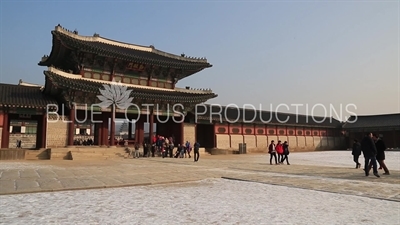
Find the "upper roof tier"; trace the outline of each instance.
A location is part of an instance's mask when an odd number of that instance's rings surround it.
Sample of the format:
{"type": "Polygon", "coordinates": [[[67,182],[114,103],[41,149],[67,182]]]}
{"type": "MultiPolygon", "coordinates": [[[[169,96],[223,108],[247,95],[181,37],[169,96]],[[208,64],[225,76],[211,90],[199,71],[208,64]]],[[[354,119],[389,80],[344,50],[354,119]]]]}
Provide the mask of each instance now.
{"type": "Polygon", "coordinates": [[[53,46],[51,54],[47,57],[43,57],[39,65],[44,66],[48,66],[52,65],[58,52],[58,46],[54,46],[59,42],[67,48],[95,54],[100,56],[109,57],[117,59],[157,66],[171,68],[189,70],[193,70],[192,74],[201,70],[213,66],[204,58],[199,58],[189,57],[182,55],[176,55],[155,49],[154,46],[143,46],[125,43],[100,37],[97,33],[92,36],[85,36],[79,35],[77,31],[70,31],[58,25],[52,32],[53,38],[53,46]]]}

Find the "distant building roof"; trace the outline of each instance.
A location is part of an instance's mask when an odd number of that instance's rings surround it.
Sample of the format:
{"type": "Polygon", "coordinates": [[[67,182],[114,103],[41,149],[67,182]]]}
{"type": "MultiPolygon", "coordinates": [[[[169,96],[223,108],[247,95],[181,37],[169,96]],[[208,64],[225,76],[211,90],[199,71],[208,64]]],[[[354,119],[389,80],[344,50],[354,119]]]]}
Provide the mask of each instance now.
{"type": "Polygon", "coordinates": [[[400,113],[396,113],[394,114],[370,115],[351,116],[348,120],[343,126],[344,129],[350,129],[371,128],[385,128],[389,127],[400,128],[400,113]]]}
{"type": "Polygon", "coordinates": [[[57,101],[50,96],[43,94],[40,87],[36,87],[21,85],[17,85],[0,83],[0,106],[19,108],[41,108],[43,109],[47,107],[47,105],[53,104],[57,104],[57,101]]]}
{"type": "Polygon", "coordinates": [[[18,85],[33,87],[38,87],[43,89],[44,86],[42,85],[34,84],[26,82],[25,82],[21,79],[20,78],[18,85]]]}
{"type": "Polygon", "coordinates": [[[193,110],[192,113],[199,120],[210,120],[219,122],[220,119],[224,122],[238,122],[262,124],[280,125],[299,126],[297,125],[306,126],[322,127],[331,128],[338,128],[342,126],[341,122],[333,118],[329,117],[323,117],[308,115],[299,115],[288,113],[275,112],[260,110],[247,109],[205,104],[206,105],[200,105],[193,110]]]}

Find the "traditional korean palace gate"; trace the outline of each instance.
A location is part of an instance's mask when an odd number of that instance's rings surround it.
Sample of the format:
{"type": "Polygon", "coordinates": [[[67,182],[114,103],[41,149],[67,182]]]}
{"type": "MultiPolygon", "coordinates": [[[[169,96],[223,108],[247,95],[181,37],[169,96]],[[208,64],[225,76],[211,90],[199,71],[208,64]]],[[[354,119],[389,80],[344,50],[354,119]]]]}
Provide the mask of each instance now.
{"type": "MultiPolygon", "coordinates": [[[[180,88],[175,85],[181,80],[212,66],[203,58],[195,58],[172,54],[158,50],[153,46],[143,46],[124,43],[100,37],[100,35],[86,36],[79,35],[77,31],[69,31],[58,25],[52,32],[52,49],[50,55],[43,57],[39,64],[48,68],[44,71],[45,86],[26,84],[14,85],[0,83],[0,110],[1,148],[13,147],[12,141],[24,131],[34,132],[34,148],[54,148],[74,145],[78,133],[85,136],[88,132],[97,146],[115,146],[115,119],[122,118],[135,123],[135,137],[131,135],[133,123],[129,123],[129,140],[141,144],[145,141],[144,124],[149,122],[149,139],[151,140],[154,132],[152,124],[157,123],[157,134],[168,137],[174,135],[176,144],[198,141],[203,148],[237,149],[239,143],[247,143],[247,148],[264,151],[271,140],[287,140],[293,150],[340,149],[343,145],[341,122],[327,117],[324,123],[313,123],[313,119],[300,115],[301,120],[295,121],[293,114],[287,123],[280,123],[275,119],[265,124],[259,115],[254,121],[246,122],[246,118],[251,112],[244,113],[243,109],[233,109],[216,107],[216,111],[222,110],[223,118],[214,115],[214,106],[194,107],[218,96],[209,89],[180,88]]],[[[257,115],[269,114],[269,112],[257,111],[257,115]]],[[[287,115],[278,113],[284,121],[287,115]]]]}
{"type": "Polygon", "coordinates": [[[176,88],[176,83],[180,80],[212,66],[205,58],[196,58],[183,55],[176,55],[158,50],[153,46],[143,46],[124,43],[100,37],[100,35],[86,36],[79,35],[77,31],[69,31],[59,25],[52,31],[53,41],[52,49],[49,56],[44,56],[38,65],[49,68],[44,72],[46,84],[42,87],[21,85],[7,85],[15,90],[11,91],[5,87],[3,97],[0,101],[2,108],[2,148],[9,148],[9,130],[10,118],[20,119],[17,111],[21,107],[31,107],[36,112],[29,114],[31,118],[38,122],[36,148],[70,146],[74,144],[74,137],[78,128],[94,125],[94,144],[115,146],[115,118],[122,118],[130,120],[137,119],[136,124],[135,141],[141,144],[144,140],[144,122],[150,123],[150,140],[153,134],[153,122],[158,124],[157,133],[167,136],[174,136],[179,144],[183,142],[183,124],[182,115],[193,109],[194,105],[201,103],[218,96],[210,90],[185,88],[176,88]],[[97,96],[103,95],[101,91],[111,87],[118,87],[120,96],[111,96],[115,104],[108,107],[98,107],[105,100],[97,96]],[[32,98],[27,94],[18,100],[22,101],[21,105],[15,105],[13,97],[30,88],[42,101],[40,105],[36,106],[29,103],[32,98]],[[121,110],[117,99],[125,94],[124,102],[138,106],[121,110]],[[171,109],[176,104],[182,106],[171,109]],[[111,118],[111,125],[107,122],[111,118]],[[158,119],[166,122],[161,123],[158,119]]]}

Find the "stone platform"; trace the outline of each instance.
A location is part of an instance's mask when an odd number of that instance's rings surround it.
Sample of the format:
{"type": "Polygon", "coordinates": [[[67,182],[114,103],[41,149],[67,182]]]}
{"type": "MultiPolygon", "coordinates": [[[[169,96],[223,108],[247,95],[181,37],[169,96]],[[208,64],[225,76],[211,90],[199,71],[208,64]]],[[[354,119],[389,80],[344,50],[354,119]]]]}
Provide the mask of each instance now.
{"type": "Polygon", "coordinates": [[[210,178],[221,178],[301,188],[337,193],[361,196],[400,202],[400,171],[391,171],[391,175],[378,178],[373,176],[365,177],[360,169],[323,166],[299,165],[269,165],[267,155],[219,155],[215,156],[201,155],[199,162],[193,162],[193,158],[178,159],[174,158],[148,158],[130,159],[118,158],[106,160],[93,160],[75,161],[67,160],[53,161],[49,160],[21,161],[4,161],[0,166],[0,195],[11,194],[101,188],[159,184],[194,181],[210,178]]]}

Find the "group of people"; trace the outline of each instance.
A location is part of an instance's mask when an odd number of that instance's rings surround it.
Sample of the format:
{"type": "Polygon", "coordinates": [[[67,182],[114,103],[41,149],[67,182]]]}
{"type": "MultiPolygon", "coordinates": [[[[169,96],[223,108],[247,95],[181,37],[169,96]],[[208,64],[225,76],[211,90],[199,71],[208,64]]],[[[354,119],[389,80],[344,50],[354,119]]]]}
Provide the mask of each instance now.
{"type": "Polygon", "coordinates": [[[287,165],[290,165],[288,158],[289,152],[289,146],[287,141],[284,141],[283,145],[280,139],[276,145],[275,144],[274,140],[272,140],[268,148],[268,152],[270,155],[270,163],[272,166],[272,161],[273,157],[275,160],[275,165],[282,164],[286,159],[287,165]]]}
{"type": "Polygon", "coordinates": [[[373,169],[373,173],[376,177],[380,177],[377,166],[377,161],[379,164],[379,169],[384,169],[384,175],[391,175],[384,161],[385,159],[385,154],[386,146],[384,142],[377,134],[367,133],[361,141],[361,143],[355,139],[354,141],[352,150],[353,160],[356,164],[356,168],[360,168],[362,166],[359,162],[359,157],[362,152],[363,156],[364,154],[365,162],[364,166],[365,176],[369,176],[371,168],[373,169]]]}
{"type": "MultiPolygon", "coordinates": [[[[151,143],[143,142],[143,157],[155,157],[156,153],[162,156],[162,158],[168,157],[173,158],[173,157],[178,158],[187,158],[185,157],[191,158],[191,151],[194,150],[194,160],[196,163],[199,159],[199,152],[200,144],[197,142],[194,143],[193,148],[189,140],[184,144],[179,144],[176,146],[174,145],[175,141],[173,137],[166,138],[166,137],[159,135],[152,137],[151,143]],[[174,155],[173,151],[175,147],[178,148],[177,149],[174,155]]],[[[135,144],[134,148],[135,148],[134,158],[139,158],[139,145],[135,144]]],[[[129,151],[129,155],[133,155],[133,152],[128,148],[126,143],[126,146],[129,151]]]]}
{"type": "Polygon", "coordinates": [[[89,146],[94,145],[94,142],[92,138],[82,139],[84,138],[77,138],[79,139],[74,139],[74,143],[73,143],[74,145],[89,146]]]}

